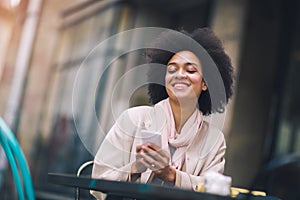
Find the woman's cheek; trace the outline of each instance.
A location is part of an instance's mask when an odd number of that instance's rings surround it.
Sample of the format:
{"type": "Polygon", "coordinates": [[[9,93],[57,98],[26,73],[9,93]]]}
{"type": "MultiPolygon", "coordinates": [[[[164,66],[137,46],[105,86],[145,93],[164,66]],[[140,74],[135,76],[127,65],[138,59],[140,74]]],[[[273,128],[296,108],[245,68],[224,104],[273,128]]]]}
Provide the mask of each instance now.
{"type": "Polygon", "coordinates": [[[192,74],[194,75],[190,75],[189,77],[191,81],[192,82],[197,84],[201,83],[201,79],[202,80],[200,75],[198,74],[192,74]]]}

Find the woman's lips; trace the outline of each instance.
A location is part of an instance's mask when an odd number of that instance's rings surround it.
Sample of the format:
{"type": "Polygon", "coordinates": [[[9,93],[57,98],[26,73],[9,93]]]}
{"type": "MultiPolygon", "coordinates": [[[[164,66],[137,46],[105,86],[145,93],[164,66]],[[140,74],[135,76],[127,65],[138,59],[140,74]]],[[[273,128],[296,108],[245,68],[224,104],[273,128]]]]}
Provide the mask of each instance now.
{"type": "Polygon", "coordinates": [[[190,84],[183,82],[175,82],[177,83],[173,83],[172,86],[176,89],[184,89],[190,86],[190,84]]]}

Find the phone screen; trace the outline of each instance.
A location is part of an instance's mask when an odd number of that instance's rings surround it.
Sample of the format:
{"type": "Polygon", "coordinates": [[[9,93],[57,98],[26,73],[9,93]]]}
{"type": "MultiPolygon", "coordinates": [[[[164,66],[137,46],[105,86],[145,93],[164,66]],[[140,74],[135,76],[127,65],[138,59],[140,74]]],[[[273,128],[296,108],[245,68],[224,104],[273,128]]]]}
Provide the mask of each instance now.
{"type": "Polygon", "coordinates": [[[161,147],[161,134],[162,133],[153,131],[142,129],[141,132],[141,138],[144,144],[145,143],[152,143],[160,147],[161,147]]]}

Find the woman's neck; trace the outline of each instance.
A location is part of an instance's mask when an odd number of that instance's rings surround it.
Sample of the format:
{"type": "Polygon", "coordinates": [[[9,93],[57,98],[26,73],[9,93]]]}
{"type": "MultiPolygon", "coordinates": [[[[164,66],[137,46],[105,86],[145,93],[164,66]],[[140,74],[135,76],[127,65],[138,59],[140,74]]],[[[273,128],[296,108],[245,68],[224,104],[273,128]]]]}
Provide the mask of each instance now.
{"type": "Polygon", "coordinates": [[[169,99],[170,105],[172,110],[175,123],[175,127],[177,132],[179,133],[182,127],[190,116],[192,115],[196,108],[196,104],[194,103],[184,103],[184,104],[177,101],[176,101],[169,99]]]}

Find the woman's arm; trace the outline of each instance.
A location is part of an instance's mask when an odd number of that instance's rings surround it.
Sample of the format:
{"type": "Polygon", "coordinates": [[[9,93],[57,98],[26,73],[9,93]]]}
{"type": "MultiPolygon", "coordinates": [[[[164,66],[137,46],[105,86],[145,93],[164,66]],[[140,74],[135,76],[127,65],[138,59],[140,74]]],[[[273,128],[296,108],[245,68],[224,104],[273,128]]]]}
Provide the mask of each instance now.
{"type": "MultiPolygon", "coordinates": [[[[115,124],[105,138],[94,159],[94,163],[92,173],[92,178],[99,179],[103,179],[121,181],[125,181],[130,178],[129,174],[130,170],[130,162],[129,164],[130,157],[127,152],[130,150],[130,147],[126,145],[126,143],[131,144],[130,139],[131,138],[127,138],[128,141],[123,143],[122,140],[125,136],[118,127],[115,124]],[[121,150],[126,147],[129,150],[121,150]]],[[[106,195],[100,192],[91,190],[90,193],[96,198],[100,200],[104,200],[106,197],[106,195]]]]}
{"type": "Polygon", "coordinates": [[[114,125],[105,138],[94,159],[94,164],[92,173],[92,177],[95,178],[112,180],[123,181],[127,181],[131,170],[130,155],[134,138],[130,136],[123,133],[117,125],[114,125]]]}
{"type": "Polygon", "coordinates": [[[150,107],[137,107],[129,109],[122,113],[118,119],[110,130],[106,136],[99,149],[94,159],[94,164],[92,174],[92,178],[99,178],[111,180],[126,181],[130,180],[131,176],[131,173],[137,173],[134,171],[135,161],[135,156],[136,148],[138,140],[136,140],[136,134],[143,124],[143,120],[145,115],[148,111],[150,107]],[[134,165],[132,168],[132,163],[134,165]]]}
{"type": "MultiPolygon", "coordinates": [[[[138,173],[132,173],[133,165],[135,161],[134,155],[131,154],[136,152],[135,148],[136,144],[135,136],[138,129],[138,125],[142,119],[141,115],[144,113],[140,110],[132,117],[130,117],[129,113],[129,109],[123,113],[121,115],[113,126],[108,133],[102,143],[94,159],[94,164],[92,172],[92,178],[101,179],[113,180],[118,181],[131,181],[131,178],[137,178],[138,173]]],[[[100,192],[92,191],[90,193],[98,199],[105,199],[105,194],[100,192]]]]}

